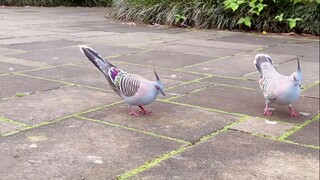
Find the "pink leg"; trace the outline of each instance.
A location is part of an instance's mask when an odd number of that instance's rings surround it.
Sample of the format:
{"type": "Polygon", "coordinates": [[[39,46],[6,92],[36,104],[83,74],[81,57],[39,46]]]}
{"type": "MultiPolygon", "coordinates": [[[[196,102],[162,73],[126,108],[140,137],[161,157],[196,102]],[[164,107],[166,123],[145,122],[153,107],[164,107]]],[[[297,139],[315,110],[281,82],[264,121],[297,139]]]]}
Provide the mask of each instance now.
{"type": "Polygon", "coordinates": [[[153,112],[152,111],[148,111],[141,106],[139,106],[140,110],[138,111],[140,112],[144,115],[149,115],[153,112]]]}
{"type": "Polygon", "coordinates": [[[130,107],[129,108],[129,113],[127,114],[132,115],[133,115],[137,117],[140,116],[140,113],[135,111],[135,110],[130,107]]]}
{"type": "Polygon", "coordinates": [[[266,107],[264,111],[264,115],[271,116],[273,114],[270,110],[269,112],[268,104],[266,101],[266,107]]]}
{"type": "Polygon", "coordinates": [[[289,105],[290,115],[292,117],[296,117],[300,116],[300,114],[295,112],[289,105]]]}

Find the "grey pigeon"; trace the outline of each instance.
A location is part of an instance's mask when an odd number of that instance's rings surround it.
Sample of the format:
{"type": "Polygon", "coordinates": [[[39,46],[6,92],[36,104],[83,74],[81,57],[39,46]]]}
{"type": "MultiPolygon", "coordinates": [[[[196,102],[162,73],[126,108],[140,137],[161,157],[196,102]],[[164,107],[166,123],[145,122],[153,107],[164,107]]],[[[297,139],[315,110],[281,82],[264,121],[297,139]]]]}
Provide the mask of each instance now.
{"type": "Polygon", "coordinates": [[[129,105],[129,114],[132,115],[138,116],[142,114],[144,115],[152,113],[148,111],[142,106],[152,103],[156,98],[159,93],[165,95],[163,91],[164,87],[159,77],[156,72],[154,67],[154,71],[157,81],[153,82],[146,79],[140,76],[128,73],[116,67],[106,60],[105,60],[94,50],[88,46],[80,45],[80,49],[83,54],[104,74],[110,86],[114,91],[117,94],[123,99],[125,103],[129,105]],[[137,106],[140,108],[139,112],[135,111],[131,106],[137,106]]]}
{"type": "Polygon", "coordinates": [[[258,71],[260,72],[261,76],[259,83],[260,86],[263,91],[264,97],[266,100],[266,106],[264,111],[264,115],[268,115],[269,116],[273,114],[269,109],[269,104],[274,103],[281,105],[288,105],[290,112],[290,116],[294,117],[298,117],[300,115],[292,109],[292,104],[297,101],[300,95],[301,83],[302,78],[302,74],[298,56],[297,59],[298,66],[297,71],[288,76],[283,75],[279,73],[276,69],[274,64],[272,60],[269,55],[263,54],[257,54],[255,57],[254,63],[258,71]]]}

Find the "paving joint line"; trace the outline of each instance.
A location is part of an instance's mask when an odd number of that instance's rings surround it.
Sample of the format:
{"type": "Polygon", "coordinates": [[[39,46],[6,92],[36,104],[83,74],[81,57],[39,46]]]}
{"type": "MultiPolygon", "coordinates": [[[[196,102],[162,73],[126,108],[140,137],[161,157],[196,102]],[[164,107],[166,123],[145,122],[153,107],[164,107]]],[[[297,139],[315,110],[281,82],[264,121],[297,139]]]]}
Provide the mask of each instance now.
{"type": "Polygon", "coordinates": [[[5,133],[2,134],[2,137],[4,137],[16,134],[20,132],[28,130],[33,129],[44,126],[50,124],[56,123],[69,118],[73,116],[71,115],[67,116],[61,117],[60,118],[52,119],[52,120],[39,123],[38,124],[23,128],[24,129],[20,129],[12,131],[5,133]]]}
{"type": "Polygon", "coordinates": [[[209,108],[204,107],[190,104],[183,103],[172,101],[171,101],[164,99],[165,100],[161,99],[156,99],[159,101],[168,103],[178,105],[189,107],[200,109],[212,112],[220,113],[230,115],[241,117],[247,116],[249,116],[245,114],[235,113],[229,112],[217,109],[209,108]]]}
{"type": "Polygon", "coordinates": [[[319,150],[320,148],[320,146],[316,146],[312,145],[301,144],[285,139],[279,139],[279,138],[266,135],[257,133],[252,133],[244,131],[233,129],[229,129],[229,130],[242,133],[250,135],[256,137],[258,137],[274,141],[281,142],[289,144],[298,145],[296,146],[301,146],[313,149],[315,149],[319,150]]]}
{"type": "Polygon", "coordinates": [[[319,120],[320,116],[320,114],[315,115],[317,116],[312,117],[312,118],[305,121],[304,123],[297,126],[293,129],[291,130],[279,137],[280,140],[287,140],[287,138],[297,132],[301,129],[313,122],[317,120],[319,120]]]}
{"type": "Polygon", "coordinates": [[[176,138],[151,132],[142,130],[140,129],[134,128],[119,124],[109,122],[96,119],[92,118],[90,118],[78,115],[73,116],[83,120],[99,123],[107,125],[114,127],[115,127],[132,131],[148,135],[159,138],[170,140],[177,142],[179,142],[185,144],[191,144],[191,142],[188,142],[188,141],[176,138]]]}
{"type": "Polygon", "coordinates": [[[80,115],[92,112],[108,107],[115,105],[116,105],[122,102],[123,101],[118,101],[113,103],[101,106],[85,111],[79,112],[69,115],[61,117],[47,121],[42,122],[32,126],[28,125],[28,127],[25,127],[25,128],[12,131],[2,134],[3,137],[13,135],[22,131],[23,131],[36,128],[39,127],[49,124],[55,123],[56,122],[60,122],[62,120],[77,116],[81,116],[80,115]]]}
{"type": "Polygon", "coordinates": [[[199,144],[205,142],[220,133],[228,130],[228,128],[234,126],[234,125],[243,121],[244,121],[250,117],[248,116],[241,118],[235,122],[232,123],[207,135],[203,136],[202,138],[197,141],[187,145],[188,146],[183,146],[178,148],[174,150],[157,157],[155,159],[148,161],[142,165],[132,170],[126,172],[121,175],[117,176],[117,178],[118,180],[122,180],[127,179],[136,175],[159,164],[164,161],[172,157],[185,151],[186,150],[199,144]]]}

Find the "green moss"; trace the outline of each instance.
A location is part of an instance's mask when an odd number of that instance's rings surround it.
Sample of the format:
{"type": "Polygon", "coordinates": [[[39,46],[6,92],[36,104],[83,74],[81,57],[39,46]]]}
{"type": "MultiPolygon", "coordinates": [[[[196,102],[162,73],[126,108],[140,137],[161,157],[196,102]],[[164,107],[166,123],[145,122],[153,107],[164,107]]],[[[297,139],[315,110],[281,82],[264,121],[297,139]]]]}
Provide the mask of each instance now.
{"type": "Polygon", "coordinates": [[[27,94],[25,94],[21,92],[18,92],[14,95],[17,97],[22,97],[26,95],[27,94]]]}
{"type": "Polygon", "coordinates": [[[190,142],[183,140],[175,138],[174,138],[167,136],[157,134],[152,132],[144,131],[139,129],[133,128],[118,124],[108,122],[95,119],[91,118],[84,117],[82,116],[76,115],[75,117],[79,118],[80,119],[86,120],[98,123],[105,124],[111,126],[120,128],[137,132],[149,135],[160,138],[165,139],[166,139],[182,143],[187,144],[191,144],[190,142]]]}
{"type": "Polygon", "coordinates": [[[291,130],[279,137],[280,140],[284,140],[286,139],[293,134],[297,132],[301,129],[308,125],[314,121],[319,120],[320,114],[317,115],[310,119],[306,121],[304,121],[306,122],[297,126],[293,129],[291,130]]]}
{"type": "Polygon", "coordinates": [[[184,106],[196,108],[205,110],[209,111],[216,112],[224,114],[232,115],[237,116],[242,116],[240,117],[246,116],[248,115],[237,113],[235,113],[224,111],[217,109],[203,107],[189,104],[182,103],[178,102],[170,101],[166,100],[158,99],[159,101],[166,102],[172,104],[174,104],[184,106]]]}
{"type": "Polygon", "coordinates": [[[137,168],[127,172],[117,177],[118,180],[124,180],[134,176],[148,169],[157,165],[163,161],[186,150],[186,147],[181,147],[177,149],[165,154],[154,159],[145,163],[145,164],[137,168]]]}
{"type": "Polygon", "coordinates": [[[31,127],[29,125],[16,121],[12,120],[8,118],[2,117],[0,117],[0,121],[6,122],[12,124],[24,127],[31,127]]]}

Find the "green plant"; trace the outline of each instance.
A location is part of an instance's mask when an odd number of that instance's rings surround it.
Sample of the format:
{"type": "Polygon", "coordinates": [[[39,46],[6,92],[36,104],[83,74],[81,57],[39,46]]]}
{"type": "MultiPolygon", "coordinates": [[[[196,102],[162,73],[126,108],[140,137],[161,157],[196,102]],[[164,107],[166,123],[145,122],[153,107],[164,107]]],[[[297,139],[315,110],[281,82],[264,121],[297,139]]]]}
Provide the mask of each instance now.
{"type": "Polygon", "coordinates": [[[298,21],[302,21],[302,19],[300,18],[289,18],[285,19],[289,22],[289,26],[291,30],[293,28],[296,27],[297,20],[298,21]]]}
{"type": "Polygon", "coordinates": [[[233,0],[114,0],[114,4],[117,11],[114,15],[116,18],[151,24],[158,23],[156,24],[178,25],[182,25],[191,27],[202,28],[252,30],[271,32],[287,32],[306,33],[320,35],[320,31],[318,27],[320,26],[320,19],[319,15],[320,9],[320,0],[233,0]],[[290,18],[296,20],[295,27],[290,28],[290,18]],[[294,18],[302,18],[300,20],[294,18]]]}

